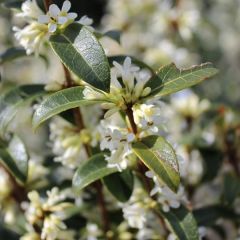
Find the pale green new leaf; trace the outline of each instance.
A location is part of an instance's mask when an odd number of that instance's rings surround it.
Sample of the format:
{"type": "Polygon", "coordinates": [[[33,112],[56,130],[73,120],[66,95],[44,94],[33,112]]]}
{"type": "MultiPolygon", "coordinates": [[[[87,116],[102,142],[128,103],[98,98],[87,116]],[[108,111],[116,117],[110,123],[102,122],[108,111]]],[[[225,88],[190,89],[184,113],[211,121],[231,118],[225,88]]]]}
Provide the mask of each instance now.
{"type": "Polygon", "coordinates": [[[95,36],[88,28],[76,23],[73,23],[66,28],[61,34],[57,34],[50,37],[51,46],[59,57],[69,70],[70,70],[74,73],[80,78],[91,85],[97,88],[107,92],[110,90],[110,68],[106,56],[102,47],[95,36]]]}
{"type": "Polygon", "coordinates": [[[207,79],[217,74],[218,70],[210,63],[205,63],[198,66],[194,66],[188,69],[178,69],[172,62],[171,64],[164,66],[149,80],[145,86],[152,88],[151,95],[155,95],[159,97],[171,94],[179,91],[183,89],[188,88],[201,82],[202,81],[207,79]]]}
{"type": "Polygon", "coordinates": [[[15,135],[14,135],[9,144],[8,147],[1,146],[0,149],[0,162],[6,166],[12,174],[12,175],[16,177],[20,182],[25,183],[27,179],[28,169],[28,155],[25,146],[21,140],[20,138],[15,135]]]}
{"type": "Polygon", "coordinates": [[[180,181],[179,168],[176,155],[174,150],[170,144],[163,138],[159,136],[148,136],[135,143],[132,145],[134,153],[138,156],[143,163],[158,176],[159,180],[166,184],[167,186],[175,192],[177,191],[180,181]]]}
{"type": "Polygon", "coordinates": [[[175,234],[179,240],[199,240],[199,237],[197,224],[195,219],[192,213],[187,209],[183,206],[178,207],[180,208],[175,209],[171,208],[169,212],[165,212],[161,210],[161,213],[164,218],[167,222],[172,230],[175,234]]]}
{"type": "Polygon", "coordinates": [[[38,107],[34,113],[33,118],[33,127],[36,128],[42,123],[53,116],[65,111],[69,109],[75,108],[83,105],[87,105],[99,102],[101,101],[85,100],[84,97],[83,93],[84,87],[78,86],[79,87],[75,87],[64,89],[49,95],[45,99],[38,107]]]}
{"type": "Polygon", "coordinates": [[[80,190],[87,186],[88,185],[106,176],[118,171],[117,168],[111,168],[107,167],[107,161],[106,161],[103,153],[101,153],[95,155],[88,160],[88,161],[81,164],[80,165],[73,178],[73,186],[80,190]]]}

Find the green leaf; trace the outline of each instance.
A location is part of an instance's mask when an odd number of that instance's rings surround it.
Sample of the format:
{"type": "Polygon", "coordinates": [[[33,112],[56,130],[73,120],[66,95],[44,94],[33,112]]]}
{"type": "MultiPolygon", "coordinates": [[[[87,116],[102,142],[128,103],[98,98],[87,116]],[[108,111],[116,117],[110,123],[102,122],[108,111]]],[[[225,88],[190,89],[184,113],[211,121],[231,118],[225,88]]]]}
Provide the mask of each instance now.
{"type": "Polygon", "coordinates": [[[233,210],[224,206],[218,205],[210,205],[212,206],[201,207],[203,208],[195,209],[193,212],[193,214],[199,226],[210,226],[214,225],[217,220],[221,218],[227,219],[234,220],[240,219],[240,215],[235,213],[233,210]]]}
{"type": "Polygon", "coordinates": [[[22,48],[18,47],[14,47],[7,49],[7,50],[0,54],[0,64],[2,64],[6,62],[11,61],[17,58],[26,56],[26,50],[22,48]]]}
{"type": "Polygon", "coordinates": [[[20,10],[23,2],[22,0],[7,0],[9,1],[5,1],[3,4],[4,7],[9,8],[20,10]]]}
{"type": "Polygon", "coordinates": [[[176,155],[174,150],[170,144],[163,138],[159,136],[149,136],[144,138],[139,142],[133,143],[132,147],[134,152],[146,166],[156,174],[160,180],[166,184],[171,189],[175,192],[177,191],[180,181],[179,168],[176,155]]]}
{"type": "Polygon", "coordinates": [[[118,30],[111,30],[106,32],[102,35],[105,36],[106,36],[114,40],[120,44],[120,41],[122,32],[118,30]]]}
{"type": "Polygon", "coordinates": [[[84,87],[78,86],[79,87],[75,87],[64,89],[49,95],[46,98],[38,107],[34,113],[33,118],[33,127],[36,128],[42,123],[53,116],[70,109],[78,107],[82,105],[87,105],[99,102],[101,101],[96,101],[88,100],[84,99],[84,97],[83,93],[84,87]]]}
{"type": "Polygon", "coordinates": [[[213,67],[211,63],[205,63],[198,66],[194,66],[188,69],[178,69],[172,62],[171,64],[164,66],[147,82],[145,86],[152,89],[151,95],[155,95],[159,97],[171,94],[179,91],[183,89],[188,88],[199,83],[204,80],[209,78],[217,74],[218,70],[213,67]]]}
{"type": "Polygon", "coordinates": [[[117,172],[103,178],[103,181],[105,185],[112,195],[116,197],[119,201],[124,202],[128,201],[133,191],[134,179],[132,172],[129,170],[125,170],[122,172],[117,172]]]}
{"type": "Polygon", "coordinates": [[[154,70],[149,66],[145,63],[132,56],[124,55],[116,55],[114,56],[109,56],[108,59],[110,66],[113,66],[113,61],[115,61],[119,63],[119,64],[123,64],[123,63],[126,58],[126,57],[130,57],[132,61],[132,63],[140,67],[140,68],[144,68],[148,69],[151,73],[155,75],[154,70]]]}
{"type": "Polygon", "coordinates": [[[213,180],[217,175],[222,165],[224,157],[222,151],[213,146],[207,146],[205,147],[199,147],[199,151],[202,157],[204,165],[204,173],[202,179],[203,182],[205,182],[213,180]]]}
{"type": "Polygon", "coordinates": [[[51,46],[59,57],[69,70],[73,72],[79,77],[91,85],[97,88],[108,92],[110,89],[110,68],[106,57],[103,49],[94,34],[85,27],[77,23],[73,23],[66,28],[61,34],[54,35],[50,37],[51,46]]]}
{"type": "Polygon", "coordinates": [[[240,179],[236,176],[230,174],[226,174],[224,177],[223,195],[223,201],[228,204],[232,204],[237,197],[239,197],[240,193],[240,179]]]}
{"type": "Polygon", "coordinates": [[[179,240],[199,240],[199,237],[197,224],[195,219],[193,215],[186,207],[182,206],[178,207],[180,208],[175,209],[171,208],[169,212],[160,211],[162,215],[170,226],[173,232],[175,233],[179,240]]]}
{"type": "Polygon", "coordinates": [[[88,161],[81,164],[80,165],[73,178],[73,186],[80,190],[82,189],[88,185],[106,176],[118,171],[117,168],[111,168],[107,167],[107,161],[106,161],[103,153],[101,153],[95,155],[88,160],[88,161]]]}
{"type": "Polygon", "coordinates": [[[25,85],[19,86],[11,90],[2,96],[1,95],[0,102],[0,131],[2,134],[7,130],[7,126],[17,113],[19,108],[30,101],[35,99],[44,93],[44,85],[38,84],[34,85],[25,85]]]}
{"type": "Polygon", "coordinates": [[[27,179],[28,169],[28,155],[25,146],[21,140],[20,138],[15,135],[14,135],[9,144],[8,147],[4,148],[5,147],[0,147],[0,160],[9,170],[20,182],[25,183],[27,179]]]}

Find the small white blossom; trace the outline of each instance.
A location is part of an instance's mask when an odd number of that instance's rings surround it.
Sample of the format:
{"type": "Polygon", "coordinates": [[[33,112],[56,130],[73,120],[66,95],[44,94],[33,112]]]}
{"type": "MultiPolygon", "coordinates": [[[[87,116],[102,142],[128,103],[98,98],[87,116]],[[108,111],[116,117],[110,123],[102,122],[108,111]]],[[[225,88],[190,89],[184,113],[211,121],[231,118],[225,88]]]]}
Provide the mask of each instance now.
{"type": "Polygon", "coordinates": [[[57,29],[59,27],[65,27],[74,21],[74,20],[77,16],[77,14],[73,12],[69,12],[69,11],[71,7],[71,2],[67,0],[65,1],[64,2],[61,11],[59,8],[56,4],[52,4],[49,6],[49,10],[46,15],[40,15],[38,18],[38,22],[42,24],[47,24],[48,26],[48,30],[50,33],[54,33],[57,29]]]}
{"type": "Polygon", "coordinates": [[[183,186],[180,186],[177,193],[174,193],[171,189],[166,186],[163,186],[159,181],[156,175],[153,174],[153,172],[149,171],[145,173],[147,177],[152,178],[155,184],[155,185],[151,192],[150,191],[150,196],[152,196],[156,194],[159,194],[156,196],[158,196],[157,200],[162,206],[163,211],[167,212],[171,209],[169,208],[176,208],[180,207],[181,203],[187,203],[187,199],[185,194],[183,186]]]}
{"type": "Polygon", "coordinates": [[[116,129],[118,128],[108,127],[110,128],[105,128],[103,134],[103,138],[100,144],[101,151],[102,150],[107,149],[111,151],[111,155],[110,156],[106,156],[106,160],[108,161],[108,167],[117,167],[119,171],[126,168],[127,166],[127,157],[132,153],[131,148],[131,144],[134,140],[135,138],[134,134],[130,133],[126,130],[116,129]]]}
{"type": "Polygon", "coordinates": [[[176,111],[183,115],[185,117],[191,117],[195,118],[199,116],[210,107],[210,104],[208,100],[204,99],[205,100],[200,100],[199,97],[190,90],[184,90],[183,92],[177,93],[172,96],[171,101],[172,106],[176,109],[176,111]]]}
{"type": "Polygon", "coordinates": [[[34,19],[36,20],[37,19],[39,15],[43,14],[43,12],[39,7],[36,1],[37,0],[28,0],[24,2],[23,1],[21,8],[21,12],[16,14],[17,17],[21,17],[28,21],[30,21],[34,19]]]}
{"type": "Polygon", "coordinates": [[[38,53],[40,48],[41,48],[43,41],[47,39],[46,32],[47,34],[47,30],[46,26],[35,21],[21,29],[15,26],[13,28],[14,34],[16,38],[19,42],[26,50],[27,55],[29,55],[33,53],[34,51],[37,55],[38,53]]]}
{"type": "Polygon", "coordinates": [[[160,108],[159,108],[152,104],[142,104],[138,105],[134,105],[133,109],[134,119],[135,123],[141,128],[144,129],[148,129],[155,133],[157,133],[159,130],[159,125],[164,123],[165,121],[164,122],[165,119],[161,116],[162,112],[161,112],[160,108]]]}

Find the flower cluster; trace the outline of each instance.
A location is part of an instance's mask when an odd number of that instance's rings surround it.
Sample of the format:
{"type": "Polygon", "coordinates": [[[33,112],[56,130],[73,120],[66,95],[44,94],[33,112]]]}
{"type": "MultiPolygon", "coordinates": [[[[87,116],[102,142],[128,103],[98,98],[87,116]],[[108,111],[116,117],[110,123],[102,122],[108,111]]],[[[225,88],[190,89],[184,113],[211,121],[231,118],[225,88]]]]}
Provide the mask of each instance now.
{"type": "MultiPolygon", "coordinates": [[[[71,1],[65,0],[61,9],[55,4],[51,4],[46,14],[42,11],[35,0],[28,0],[22,3],[21,13],[19,13],[15,16],[22,18],[27,21],[27,25],[22,29],[18,27],[14,26],[13,29],[15,32],[15,36],[21,45],[26,49],[26,53],[29,55],[33,53],[38,54],[39,51],[43,43],[48,40],[50,34],[54,34],[56,31],[65,29],[68,25],[75,21],[78,15],[73,12],[69,12],[71,5],[71,1]]],[[[92,23],[92,19],[88,18],[87,16],[83,16],[78,22],[83,25],[90,26],[92,23]]]]}
{"type": "Polygon", "coordinates": [[[64,194],[60,193],[58,188],[54,187],[51,191],[47,191],[47,199],[44,199],[39,196],[38,192],[34,191],[28,193],[28,197],[31,203],[25,202],[22,205],[25,210],[26,219],[30,225],[27,225],[27,228],[29,228],[29,233],[28,233],[20,239],[31,239],[31,237],[36,236],[32,239],[43,239],[52,240],[61,238],[62,239],[73,239],[73,232],[66,230],[66,226],[63,221],[64,219],[64,213],[65,209],[71,207],[71,204],[66,202],[62,202],[66,197],[64,194]],[[39,234],[39,228],[40,230],[40,237],[39,234]]]}

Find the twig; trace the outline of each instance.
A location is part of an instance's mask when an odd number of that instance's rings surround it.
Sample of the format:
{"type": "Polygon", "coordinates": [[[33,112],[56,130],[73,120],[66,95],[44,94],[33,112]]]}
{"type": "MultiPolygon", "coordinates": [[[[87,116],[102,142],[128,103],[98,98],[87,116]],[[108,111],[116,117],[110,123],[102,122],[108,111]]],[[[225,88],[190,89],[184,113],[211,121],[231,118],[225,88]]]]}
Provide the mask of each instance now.
{"type": "Polygon", "coordinates": [[[52,0],[44,0],[44,5],[46,12],[49,10],[49,6],[52,4],[52,0]]]}
{"type": "MultiPolygon", "coordinates": [[[[109,236],[108,238],[107,233],[109,230],[109,224],[107,208],[106,208],[104,196],[102,190],[102,184],[100,181],[96,181],[93,185],[95,188],[97,192],[98,198],[98,202],[102,218],[103,223],[103,227],[106,239],[109,239],[109,236]]],[[[86,128],[85,127],[85,126],[82,114],[80,108],[76,108],[72,109],[75,122],[78,128],[79,132],[86,128]]],[[[68,69],[63,65],[65,76],[66,81],[65,82],[64,86],[65,88],[69,88],[75,86],[75,84],[68,69]]],[[[84,147],[86,152],[89,158],[91,155],[91,149],[89,145],[90,144],[84,144],[84,147]]]]}

